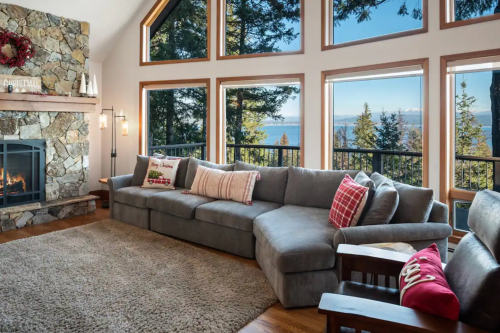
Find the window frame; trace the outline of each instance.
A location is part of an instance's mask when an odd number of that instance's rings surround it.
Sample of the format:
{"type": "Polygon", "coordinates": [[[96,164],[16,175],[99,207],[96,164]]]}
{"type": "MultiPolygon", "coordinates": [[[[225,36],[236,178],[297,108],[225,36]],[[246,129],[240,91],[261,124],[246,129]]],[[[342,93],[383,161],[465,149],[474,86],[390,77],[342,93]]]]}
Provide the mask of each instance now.
{"type": "Polygon", "coordinates": [[[440,0],[440,30],[459,27],[464,26],[486,22],[492,21],[500,19],[500,13],[483,16],[460,21],[456,21],[447,16],[450,10],[450,16],[454,14],[450,9],[454,7],[454,0],[440,0]]]}
{"type": "Polygon", "coordinates": [[[158,17],[170,1],[171,0],[157,0],[157,1],[140,24],[140,51],[139,58],[140,66],[150,66],[183,63],[195,62],[210,61],[211,46],[211,0],[207,0],[207,57],[203,58],[170,60],[154,61],[150,61],[150,53],[149,44],[150,40],[149,31],[150,27],[158,17]]]}
{"type": "Polygon", "coordinates": [[[234,77],[224,77],[216,79],[216,164],[226,164],[226,122],[225,101],[225,97],[223,84],[226,82],[241,81],[255,81],[255,83],[265,82],[269,80],[294,79],[300,81],[300,162],[300,166],[304,168],[305,154],[305,74],[301,73],[297,74],[267,75],[234,77]]]}
{"type": "Polygon", "coordinates": [[[333,19],[329,19],[333,10],[333,5],[330,6],[331,0],[321,0],[321,50],[324,51],[357,45],[365,44],[369,43],[416,35],[428,32],[428,7],[429,9],[428,0],[422,0],[422,28],[405,31],[378,36],[337,44],[332,44],[333,32],[333,19]]]}
{"type": "Polygon", "coordinates": [[[480,51],[442,56],[441,57],[440,80],[441,84],[440,89],[441,108],[440,123],[440,201],[448,206],[450,212],[449,223],[453,230],[453,234],[448,241],[456,244],[468,233],[454,229],[454,217],[451,213],[453,210],[453,204],[454,200],[473,201],[477,192],[455,188],[454,185],[455,135],[455,126],[454,122],[455,116],[455,85],[454,74],[448,74],[448,63],[453,61],[475,59],[497,56],[500,56],[500,49],[491,49],[493,50],[480,51]]]}
{"type": "Polygon", "coordinates": [[[211,131],[211,111],[210,113],[211,105],[211,101],[210,78],[203,78],[199,79],[173,80],[149,81],[145,81],[139,82],[139,154],[142,155],[148,156],[148,123],[147,125],[148,117],[147,92],[147,86],[167,86],[175,88],[176,84],[182,89],[182,85],[191,84],[199,84],[200,86],[205,85],[207,90],[206,130],[206,161],[210,161],[211,143],[210,137],[211,131]]]}
{"type": "Polygon", "coordinates": [[[333,75],[364,72],[380,70],[401,68],[418,65],[421,65],[423,69],[423,98],[422,105],[423,109],[422,150],[422,184],[425,188],[429,186],[429,58],[411,60],[348,68],[325,71],[321,73],[321,163],[321,169],[326,170],[332,170],[333,132],[333,84],[326,81],[327,77],[333,75]]]}
{"type": "Polygon", "coordinates": [[[253,54],[235,55],[225,55],[225,32],[226,22],[225,18],[226,0],[217,0],[217,21],[216,60],[226,60],[237,59],[254,58],[265,57],[280,56],[304,54],[305,52],[305,0],[300,0],[301,11],[300,16],[300,23],[301,31],[300,40],[301,46],[299,50],[293,51],[273,52],[253,54]]]}

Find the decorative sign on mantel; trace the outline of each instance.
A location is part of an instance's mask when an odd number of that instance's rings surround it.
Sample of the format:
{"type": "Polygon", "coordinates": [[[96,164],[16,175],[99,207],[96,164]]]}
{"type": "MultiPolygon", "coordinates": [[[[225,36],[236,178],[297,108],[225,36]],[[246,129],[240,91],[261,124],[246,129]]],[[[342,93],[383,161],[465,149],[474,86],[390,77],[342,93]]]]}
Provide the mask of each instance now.
{"type": "Polygon", "coordinates": [[[8,92],[8,88],[11,84],[15,93],[28,92],[36,92],[41,93],[42,89],[42,82],[40,77],[17,76],[11,75],[0,75],[0,92],[8,92]]]}

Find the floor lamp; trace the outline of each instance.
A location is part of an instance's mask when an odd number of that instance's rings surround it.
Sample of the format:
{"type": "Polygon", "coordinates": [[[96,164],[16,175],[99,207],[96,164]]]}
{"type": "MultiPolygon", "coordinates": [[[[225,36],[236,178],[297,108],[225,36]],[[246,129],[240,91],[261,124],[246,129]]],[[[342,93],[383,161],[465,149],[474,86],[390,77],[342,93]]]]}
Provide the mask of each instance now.
{"type": "MultiPolygon", "coordinates": [[[[107,116],[104,112],[111,112],[112,120],[111,118],[112,127],[112,131],[111,160],[110,173],[110,177],[116,177],[116,159],[117,155],[116,142],[117,142],[116,137],[116,119],[122,119],[122,136],[128,136],[128,121],[125,116],[121,115],[116,115],[113,107],[110,109],[102,109],[100,116],[100,126],[101,130],[107,129],[107,116]]],[[[107,203],[103,202],[103,207],[109,207],[109,202],[107,203]]]]}

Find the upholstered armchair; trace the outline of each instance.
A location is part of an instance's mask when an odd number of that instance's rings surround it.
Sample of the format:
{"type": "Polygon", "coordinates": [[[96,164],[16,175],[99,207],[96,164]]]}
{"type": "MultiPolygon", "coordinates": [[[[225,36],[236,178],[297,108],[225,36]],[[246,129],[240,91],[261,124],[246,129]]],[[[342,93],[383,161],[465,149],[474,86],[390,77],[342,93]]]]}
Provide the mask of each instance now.
{"type": "Polygon", "coordinates": [[[327,325],[326,332],[359,332],[363,331],[374,332],[445,332],[456,333],[489,332],[500,332],[500,193],[489,191],[478,192],[469,212],[469,227],[473,231],[461,240],[447,266],[443,264],[446,277],[451,288],[460,301],[460,311],[459,322],[445,319],[401,306],[399,290],[395,288],[394,279],[398,277],[404,265],[411,256],[404,254],[382,250],[344,244],[339,246],[337,254],[341,261],[341,282],[334,294],[323,294],[319,308],[319,313],[327,315],[327,325]],[[362,284],[351,281],[352,272],[362,272],[362,284]]]}

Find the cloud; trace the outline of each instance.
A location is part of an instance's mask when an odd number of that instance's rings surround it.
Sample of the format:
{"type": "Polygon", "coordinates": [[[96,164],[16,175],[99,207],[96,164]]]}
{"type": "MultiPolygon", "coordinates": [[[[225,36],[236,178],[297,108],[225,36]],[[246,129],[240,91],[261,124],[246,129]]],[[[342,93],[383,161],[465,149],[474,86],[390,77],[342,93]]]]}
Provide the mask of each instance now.
{"type": "Polygon", "coordinates": [[[409,108],[404,110],[405,112],[416,111],[420,112],[421,110],[421,108],[409,108]]]}

